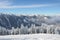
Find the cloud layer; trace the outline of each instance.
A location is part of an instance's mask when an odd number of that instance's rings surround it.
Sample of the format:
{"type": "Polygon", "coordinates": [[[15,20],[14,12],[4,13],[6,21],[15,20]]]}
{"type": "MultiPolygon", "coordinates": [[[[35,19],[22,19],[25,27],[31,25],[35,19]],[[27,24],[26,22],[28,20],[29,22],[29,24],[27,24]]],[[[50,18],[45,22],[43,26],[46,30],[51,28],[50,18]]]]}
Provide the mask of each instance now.
{"type": "Polygon", "coordinates": [[[20,6],[22,5],[15,6],[17,5],[11,5],[14,3],[10,2],[8,1],[10,0],[0,0],[0,8],[29,8],[40,7],[44,7],[57,5],[58,4],[38,4],[28,5],[20,6]]]}

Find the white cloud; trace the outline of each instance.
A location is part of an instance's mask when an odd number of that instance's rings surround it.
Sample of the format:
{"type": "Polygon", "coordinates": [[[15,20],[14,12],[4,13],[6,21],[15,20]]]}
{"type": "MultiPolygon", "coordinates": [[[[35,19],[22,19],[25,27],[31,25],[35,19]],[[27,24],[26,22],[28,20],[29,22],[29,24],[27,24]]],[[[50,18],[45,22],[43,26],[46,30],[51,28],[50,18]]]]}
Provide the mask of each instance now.
{"type": "Polygon", "coordinates": [[[32,5],[20,6],[9,6],[11,5],[7,6],[9,5],[3,5],[5,6],[0,6],[0,8],[29,8],[40,7],[44,7],[49,5],[32,5]]]}
{"type": "MultiPolygon", "coordinates": [[[[19,5],[20,6],[13,5],[15,6],[10,5],[13,3],[9,2],[9,0],[5,0],[4,2],[4,0],[2,1],[0,0],[1,1],[0,4],[0,8],[29,8],[40,7],[52,6],[55,5],[55,4],[43,4],[35,5],[37,4],[31,5],[27,5],[23,6],[19,5]]],[[[58,4],[56,4],[56,5],[57,5],[58,4]]]]}
{"type": "Polygon", "coordinates": [[[8,6],[12,4],[7,0],[3,1],[0,0],[0,7],[4,6],[8,6]]]}

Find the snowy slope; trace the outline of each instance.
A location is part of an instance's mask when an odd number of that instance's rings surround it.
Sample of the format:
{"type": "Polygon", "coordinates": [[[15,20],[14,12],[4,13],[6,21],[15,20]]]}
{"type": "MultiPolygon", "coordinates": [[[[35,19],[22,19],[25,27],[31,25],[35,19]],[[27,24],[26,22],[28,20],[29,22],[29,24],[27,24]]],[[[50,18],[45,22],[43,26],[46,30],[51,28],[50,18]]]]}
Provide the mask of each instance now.
{"type": "Polygon", "coordinates": [[[31,34],[27,35],[12,35],[4,36],[0,36],[0,40],[60,40],[60,35],[56,34],[31,34]]]}

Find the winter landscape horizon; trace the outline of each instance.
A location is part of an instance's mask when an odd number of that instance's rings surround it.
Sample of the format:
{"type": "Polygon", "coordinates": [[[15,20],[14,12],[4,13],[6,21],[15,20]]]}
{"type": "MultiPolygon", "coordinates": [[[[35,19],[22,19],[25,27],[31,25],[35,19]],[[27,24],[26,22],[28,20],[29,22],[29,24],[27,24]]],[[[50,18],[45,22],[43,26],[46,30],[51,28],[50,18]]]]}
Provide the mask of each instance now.
{"type": "Polygon", "coordinates": [[[0,0],[0,40],[60,40],[60,0],[0,0]]]}
{"type": "Polygon", "coordinates": [[[60,16],[53,16],[39,15],[29,15],[31,16],[27,15],[20,15],[20,16],[12,14],[11,15],[9,14],[2,14],[4,13],[0,14],[0,40],[59,40],[60,38],[60,18],[59,20],[60,16]]]}

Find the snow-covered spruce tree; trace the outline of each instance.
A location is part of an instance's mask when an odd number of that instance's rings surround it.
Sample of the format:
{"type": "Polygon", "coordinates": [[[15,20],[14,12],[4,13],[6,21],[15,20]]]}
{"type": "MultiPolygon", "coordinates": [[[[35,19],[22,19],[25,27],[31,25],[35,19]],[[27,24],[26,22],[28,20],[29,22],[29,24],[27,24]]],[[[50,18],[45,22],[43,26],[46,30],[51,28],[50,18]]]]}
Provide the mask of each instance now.
{"type": "Polygon", "coordinates": [[[21,34],[28,34],[28,27],[27,26],[25,27],[24,28],[23,24],[21,24],[20,33],[21,34]]]}
{"type": "Polygon", "coordinates": [[[1,29],[4,31],[4,35],[7,35],[7,29],[5,28],[1,29]]]}
{"type": "Polygon", "coordinates": [[[30,28],[30,33],[36,33],[36,29],[35,24],[32,24],[30,28]]]}
{"type": "Polygon", "coordinates": [[[0,25],[0,35],[2,35],[2,27],[0,25]]]}
{"type": "Polygon", "coordinates": [[[54,34],[55,34],[55,26],[53,25],[48,25],[47,29],[47,33],[54,34]]]}
{"type": "Polygon", "coordinates": [[[11,35],[14,35],[15,34],[14,30],[16,29],[13,27],[12,26],[11,35]]]}
{"type": "Polygon", "coordinates": [[[43,33],[43,29],[42,28],[38,28],[37,31],[37,33],[43,33]]]}
{"type": "Polygon", "coordinates": [[[43,23],[42,24],[40,28],[40,33],[47,33],[47,24],[43,23]]]}
{"type": "Polygon", "coordinates": [[[11,31],[13,30],[6,29],[7,35],[11,35],[11,31]]]}
{"type": "Polygon", "coordinates": [[[19,29],[19,35],[20,33],[20,27],[19,29]]]}
{"type": "Polygon", "coordinates": [[[55,34],[60,34],[60,27],[57,26],[55,29],[55,34]]]}
{"type": "Polygon", "coordinates": [[[0,35],[7,35],[7,33],[6,28],[0,26],[0,35]]]}
{"type": "Polygon", "coordinates": [[[36,33],[40,33],[40,31],[41,31],[39,27],[37,28],[36,29],[36,33]]]}
{"type": "Polygon", "coordinates": [[[29,27],[25,26],[25,34],[28,34],[28,28],[29,27]]]}
{"type": "Polygon", "coordinates": [[[15,35],[20,34],[20,32],[19,34],[20,30],[17,26],[17,28],[12,27],[11,31],[11,35],[15,35]]]}
{"type": "Polygon", "coordinates": [[[19,28],[18,27],[14,30],[14,34],[19,34],[19,28]]]}

